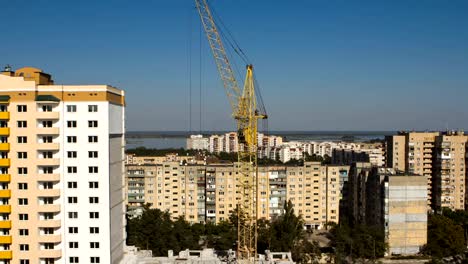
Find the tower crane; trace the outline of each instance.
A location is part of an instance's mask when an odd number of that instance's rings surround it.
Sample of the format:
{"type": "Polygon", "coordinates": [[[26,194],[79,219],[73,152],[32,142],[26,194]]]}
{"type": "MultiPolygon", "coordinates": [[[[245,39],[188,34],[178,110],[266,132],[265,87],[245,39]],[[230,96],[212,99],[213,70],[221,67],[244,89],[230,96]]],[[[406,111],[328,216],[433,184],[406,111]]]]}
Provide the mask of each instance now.
{"type": "Polygon", "coordinates": [[[258,186],[257,181],[258,167],[257,162],[258,132],[258,121],[261,119],[267,119],[267,114],[261,100],[257,101],[256,92],[256,84],[254,76],[254,69],[251,63],[246,66],[247,71],[244,83],[243,89],[241,90],[236,79],[227,54],[219,31],[207,0],[195,0],[196,6],[221,79],[223,83],[231,108],[233,117],[237,124],[237,137],[239,146],[238,153],[238,161],[235,165],[239,176],[236,193],[238,194],[240,199],[237,205],[238,220],[237,227],[238,238],[237,245],[237,260],[241,263],[246,263],[255,261],[257,253],[257,229],[256,222],[258,217],[257,212],[257,200],[258,202],[257,190],[258,186]]]}

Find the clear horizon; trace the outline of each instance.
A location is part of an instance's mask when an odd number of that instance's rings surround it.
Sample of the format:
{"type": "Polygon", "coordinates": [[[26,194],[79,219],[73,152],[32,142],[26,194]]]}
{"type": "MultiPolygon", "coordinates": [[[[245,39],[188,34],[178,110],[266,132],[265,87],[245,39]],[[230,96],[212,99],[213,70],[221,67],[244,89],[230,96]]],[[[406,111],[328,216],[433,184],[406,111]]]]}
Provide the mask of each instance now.
{"type": "MultiPolygon", "coordinates": [[[[286,4],[280,1],[212,1],[215,9],[254,64],[269,117],[269,131],[376,131],[468,129],[468,109],[464,99],[468,97],[468,30],[468,2],[459,0],[444,2],[432,0],[411,2],[399,0],[390,2],[368,1],[296,1],[286,4]]],[[[35,1],[25,3],[12,1],[2,7],[0,15],[5,22],[3,47],[0,51],[0,66],[11,64],[15,69],[25,66],[37,67],[52,75],[57,84],[109,84],[125,90],[127,98],[127,131],[200,131],[199,108],[199,84],[202,84],[202,114],[201,129],[208,131],[229,131],[235,129],[227,99],[204,36],[200,39],[199,22],[193,1],[185,0],[132,3],[128,1],[85,1],[75,2],[52,0],[46,3],[35,1]],[[189,126],[189,108],[192,101],[192,127],[189,126]],[[189,96],[190,71],[192,75],[192,97],[189,96]]],[[[243,70],[239,82],[243,82],[243,70]]]]}

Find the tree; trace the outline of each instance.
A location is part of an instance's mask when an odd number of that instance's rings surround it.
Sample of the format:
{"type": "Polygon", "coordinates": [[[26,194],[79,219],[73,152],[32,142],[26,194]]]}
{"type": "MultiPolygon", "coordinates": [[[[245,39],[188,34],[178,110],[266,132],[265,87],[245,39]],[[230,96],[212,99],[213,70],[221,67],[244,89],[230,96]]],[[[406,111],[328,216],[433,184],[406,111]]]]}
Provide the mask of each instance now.
{"type": "Polygon", "coordinates": [[[138,217],[130,219],[127,219],[127,245],[134,245],[142,249],[151,250],[154,256],[166,256],[169,249],[173,249],[175,253],[188,248],[195,249],[199,249],[200,234],[192,230],[192,226],[182,218],[172,221],[168,212],[163,212],[158,209],[150,209],[146,206],[142,215],[138,217]]]}
{"type": "Polygon", "coordinates": [[[377,227],[362,225],[355,225],[352,229],[346,222],[340,222],[340,225],[330,225],[331,227],[330,233],[331,233],[331,245],[335,250],[335,262],[339,263],[347,257],[355,259],[374,259],[378,257],[382,257],[385,253],[387,246],[385,242],[384,232],[381,228],[377,227]]]}
{"type": "Polygon", "coordinates": [[[303,225],[304,223],[301,217],[295,215],[292,202],[288,201],[284,206],[285,213],[277,218],[277,220],[273,221],[271,225],[271,242],[270,251],[287,251],[291,250],[297,241],[302,239],[304,235],[303,225]]]}
{"type": "Polygon", "coordinates": [[[443,215],[434,214],[429,216],[428,227],[428,242],[424,248],[424,252],[436,258],[439,258],[456,255],[461,253],[465,250],[464,235],[464,231],[462,227],[458,225],[451,219],[443,215]]]}

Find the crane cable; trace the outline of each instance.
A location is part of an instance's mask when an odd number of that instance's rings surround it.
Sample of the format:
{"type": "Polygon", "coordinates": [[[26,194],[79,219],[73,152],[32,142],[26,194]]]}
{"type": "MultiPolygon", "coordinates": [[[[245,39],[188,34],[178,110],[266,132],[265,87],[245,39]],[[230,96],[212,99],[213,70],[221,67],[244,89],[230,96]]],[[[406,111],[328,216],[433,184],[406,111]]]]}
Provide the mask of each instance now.
{"type": "MultiPolygon", "coordinates": [[[[208,4],[213,15],[213,18],[218,26],[218,29],[220,33],[234,51],[243,61],[247,65],[252,64],[249,58],[244,52],[238,43],[229,29],[224,23],[223,21],[217,13],[215,9],[209,2],[209,0],[207,0],[207,4],[208,4]]],[[[260,113],[264,115],[267,115],[266,109],[264,103],[260,87],[255,77],[254,76],[256,94],[258,95],[258,105],[260,113]]],[[[233,59],[231,60],[238,75],[240,75],[240,72],[235,60],[233,59]]],[[[233,57],[229,49],[226,49],[232,59],[233,57]]],[[[268,130],[267,125],[265,125],[264,129],[268,130]]],[[[265,121],[261,123],[266,123],[265,121]]]]}
{"type": "Polygon", "coordinates": [[[191,135],[192,133],[192,22],[193,12],[190,7],[188,15],[188,40],[187,55],[189,82],[189,131],[191,135]]]}

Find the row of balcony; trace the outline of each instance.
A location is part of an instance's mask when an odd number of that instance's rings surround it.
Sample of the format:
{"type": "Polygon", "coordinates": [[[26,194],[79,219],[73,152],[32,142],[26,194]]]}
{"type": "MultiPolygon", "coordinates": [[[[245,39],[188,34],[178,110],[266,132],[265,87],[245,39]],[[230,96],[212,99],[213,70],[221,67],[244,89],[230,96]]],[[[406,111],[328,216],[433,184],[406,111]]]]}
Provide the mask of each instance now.
{"type": "MultiPolygon", "coordinates": [[[[40,111],[42,112],[37,112],[35,113],[36,119],[42,119],[55,120],[60,119],[60,112],[53,112],[55,111],[46,112],[40,111]]],[[[0,120],[9,120],[10,118],[10,112],[0,112],[0,120]]]]}
{"type": "MultiPolygon", "coordinates": [[[[60,128],[56,127],[40,127],[42,128],[37,128],[36,133],[36,134],[43,135],[59,135],[60,133],[60,128]]],[[[10,134],[10,128],[8,127],[1,127],[0,130],[0,136],[9,136],[10,134]]]]}

